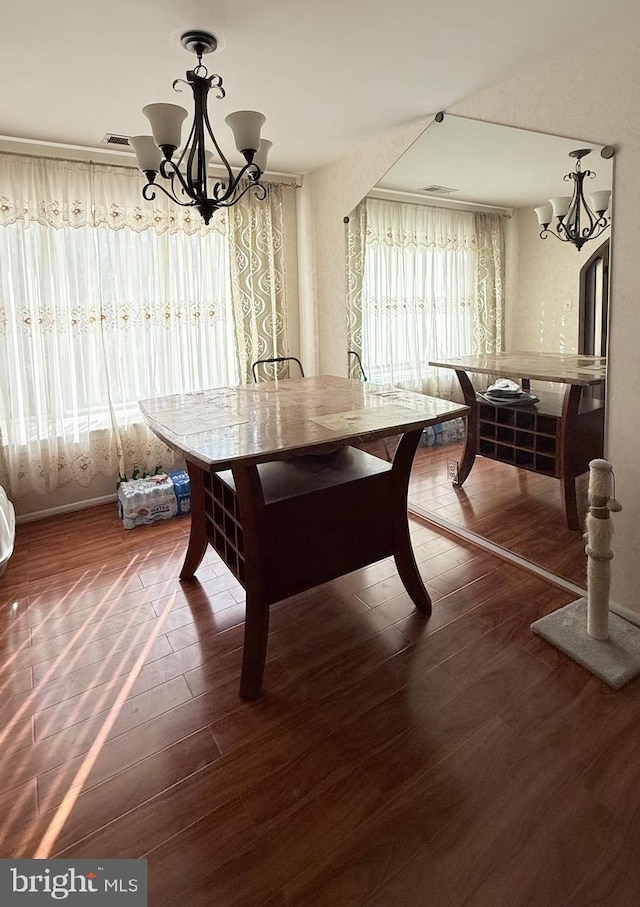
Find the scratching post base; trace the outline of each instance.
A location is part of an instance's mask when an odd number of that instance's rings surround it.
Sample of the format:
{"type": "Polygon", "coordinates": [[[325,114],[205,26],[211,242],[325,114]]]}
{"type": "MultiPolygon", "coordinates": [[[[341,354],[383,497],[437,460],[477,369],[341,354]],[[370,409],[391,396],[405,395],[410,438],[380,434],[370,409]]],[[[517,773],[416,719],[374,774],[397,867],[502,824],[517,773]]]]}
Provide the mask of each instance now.
{"type": "Polygon", "coordinates": [[[532,631],[555,646],[612,687],[619,689],[640,673],[640,629],[617,615],[610,612],[608,618],[609,639],[603,640],[594,639],[587,633],[587,600],[582,598],[538,620],[531,625],[532,631]]]}

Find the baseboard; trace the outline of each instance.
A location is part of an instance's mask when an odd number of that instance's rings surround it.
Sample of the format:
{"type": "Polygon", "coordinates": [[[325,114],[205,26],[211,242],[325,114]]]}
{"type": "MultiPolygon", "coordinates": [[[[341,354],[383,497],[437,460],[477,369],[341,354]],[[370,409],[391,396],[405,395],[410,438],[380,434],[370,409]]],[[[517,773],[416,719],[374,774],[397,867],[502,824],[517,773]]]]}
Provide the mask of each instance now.
{"type": "Polygon", "coordinates": [[[634,611],[624,606],[618,604],[614,602],[610,602],[609,606],[609,610],[636,626],[640,627],[640,613],[634,611]]]}
{"type": "Polygon", "coordinates": [[[108,495],[67,504],[41,511],[33,512],[16,517],[16,524],[23,524],[48,518],[54,516],[81,510],[116,501],[118,496],[114,493],[108,495]]]}

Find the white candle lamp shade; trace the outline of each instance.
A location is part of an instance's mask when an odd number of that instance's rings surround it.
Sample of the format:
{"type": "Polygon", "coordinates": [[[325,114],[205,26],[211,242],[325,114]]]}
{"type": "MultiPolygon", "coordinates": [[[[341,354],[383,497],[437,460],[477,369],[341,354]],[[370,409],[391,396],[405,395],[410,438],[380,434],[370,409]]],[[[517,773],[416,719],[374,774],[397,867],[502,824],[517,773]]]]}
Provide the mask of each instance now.
{"type": "Polygon", "coordinates": [[[182,123],[188,114],[185,109],[177,105],[162,103],[145,105],[142,111],[149,121],[152,129],[154,141],[158,147],[162,149],[166,157],[170,157],[181,142],[182,123]]]}
{"type": "Polygon", "coordinates": [[[593,210],[602,215],[608,209],[611,196],[611,190],[602,190],[592,193],[589,197],[589,202],[593,210]]]}
{"type": "Polygon", "coordinates": [[[265,139],[261,139],[259,148],[253,162],[259,169],[261,173],[265,173],[267,166],[267,161],[269,152],[273,144],[271,141],[265,139]]]}
{"type": "Polygon", "coordinates": [[[261,113],[254,111],[235,111],[224,119],[233,132],[237,150],[244,154],[246,160],[250,162],[257,152],[260,146],[260,132],[263,125],[266,121],[266,117],[261,113]]]}
{"type": "Polygon", "coordinates": [[[143,135],[141,136],[134,136],[129,138],[129,143],[135,152],[139,169],[144,173],[151,172],[158,173],[162,157],[162,155],[152,136],[143,135]]]}
{"type": "Polygon", "coordinates": [[[538,221],[541,226],[546,226],[551,223],[553,215],[553,210],[551,204],[547,204],[534,208],[538,221]]]}
{"type": "Polygon", "coordinates": [[[571,197],[567,196],[551,198],[550,200],[554,216],[560,218],[564,217],[568,213],[571,202],[571,197]]]}

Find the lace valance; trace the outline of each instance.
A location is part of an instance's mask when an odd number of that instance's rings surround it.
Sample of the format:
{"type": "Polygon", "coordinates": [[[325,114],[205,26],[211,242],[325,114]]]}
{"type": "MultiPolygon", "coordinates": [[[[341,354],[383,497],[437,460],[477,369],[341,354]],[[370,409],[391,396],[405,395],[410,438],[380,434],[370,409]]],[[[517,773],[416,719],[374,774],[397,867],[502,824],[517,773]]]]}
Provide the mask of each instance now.
{"type": "Polygon", "coordinates": [[[141,195],[144,180],[137,168],[0,153],[0,225],[5,226],[22,220],[58,228],[66,227],[105,226],[116,231],[126,227],[137,232],[151,230],[159,234],[178,231],[190,234],[226,231],[227,211],[219,211],[206,227],[196,209],[173,204],[161,191],[157,191],[155,200],[147,202],[141,195]]]}
{"type": "Polygon", "coordinates": [[[435,207],[366,198],[366,243],[389,246],[433,248],[447,251],[476,250],[476,233],[473,213],[435,207]]]}

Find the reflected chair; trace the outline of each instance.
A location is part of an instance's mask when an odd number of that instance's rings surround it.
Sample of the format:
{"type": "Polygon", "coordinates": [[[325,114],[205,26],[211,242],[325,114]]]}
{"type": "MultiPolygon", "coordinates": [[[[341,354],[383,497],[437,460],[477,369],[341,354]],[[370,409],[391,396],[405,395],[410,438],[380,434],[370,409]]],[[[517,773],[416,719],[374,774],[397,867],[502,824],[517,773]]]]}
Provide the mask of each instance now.
{"type": "Polygon", "coordinates": [[[304,369],[300,360],[295,357],[290,356],[286,357],[276,357],[257,360],[252,364],[252,372],[253,380],[256,384],[261,380],[268,380],[291,377],[290,364],[295,363],[298,369],[301,377],[305,377],[304,369]],[[273,365],[272,374],[270,378],[267,370],[263,369],[264,377],[259,378],[259,367],[273,365]],[[286,365],[286,374],[278,374],[280,367],[286,365]]]}
{"type": "Polygon", "coordinates": [[[360,355],[354,350],[346,350],[349,358],[353,357],[358,368],[360,373],[361,380],[368,381],[367,375],[364,369],[360,355]]]}
{"type": "MultiPolygon", "coordinates": [[[[368,382],[368,377],[365,371],[360,355],[354,350],[348,349],[347,352],[349,361],[353,358],[360,373],[360,379],[364,382],[368,382]]],[[[384,448],[386,460],[389,462],[393,462],[393,457],[388,445],[386,438],[382,438],[382,443],[384,448]]]]}

